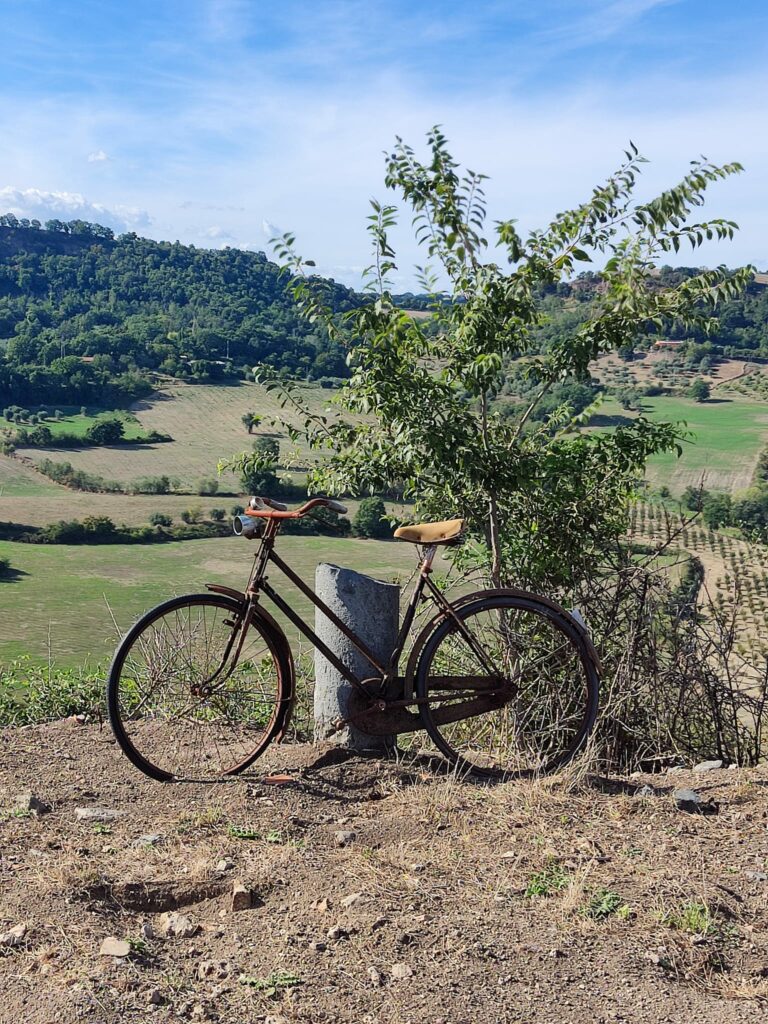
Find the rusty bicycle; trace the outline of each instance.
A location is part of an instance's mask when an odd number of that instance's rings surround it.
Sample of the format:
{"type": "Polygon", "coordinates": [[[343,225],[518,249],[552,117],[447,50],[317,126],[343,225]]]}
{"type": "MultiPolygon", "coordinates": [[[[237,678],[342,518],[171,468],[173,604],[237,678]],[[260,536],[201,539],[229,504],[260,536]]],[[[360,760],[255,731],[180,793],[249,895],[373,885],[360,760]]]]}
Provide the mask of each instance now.
{"type": "Polygon", "coordinates": [[[285,737],[296,698],[296,672],[289,638],[261,599],[267,598],[353,685],[356,697],[350,721],[361,731],[385,736],[425,730],[431,748],[462,772],[498,779],[551,771],[569,762],[582,747],[595,722],[598,707],[599,661],[582,621],[550,599],[515,589],[486,589],[449,600],[431,577],[437,546],[461,543],[464,527],[463,519],[399,527],[393,535],[422,549],[416,581],[405,609],[397,642],[387,663],[383,665],[275,550],[282,524],[324,507],[341,514],[348,510],[334,499],[315,497],[294,511],[269,498],[252,498],[245,513],[234,519],[234,533],[259,542],[245,591],[207,583],[207,592],[172,598],[145,614],[125,635],[114,656],[106,686],[109,717],[117,742],[133,765],[157,781],[202,780],[238,774],[253,764],[271,742],[285,737]],[[266,573],[273,565],[346,635],[372,668],[369,678],[356,678],[274,587],[266,573]],[[435,611],[413,641],[402,675],[399,667],[420,602],[430,601],[435,611]]]}

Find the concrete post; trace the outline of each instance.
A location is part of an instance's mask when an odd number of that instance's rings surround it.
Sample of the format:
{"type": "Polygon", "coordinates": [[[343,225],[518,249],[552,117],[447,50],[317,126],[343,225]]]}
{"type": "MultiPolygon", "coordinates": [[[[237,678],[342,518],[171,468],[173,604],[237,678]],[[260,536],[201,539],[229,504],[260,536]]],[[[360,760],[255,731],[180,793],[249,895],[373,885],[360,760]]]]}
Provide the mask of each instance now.
{"type": "MultiPolygon", "coordinates": [[[[396,585],[381,582],[351,570],[325,563],[317,565],[315,592],[338,617],[365,642],[381,665],[386,665],[396,645],[398,632],[400,588],[396,585]]],[[[314,704],[315,740],[328,740],[334,744],[365,752],[385,753],[394,749],[395,736],[370,736],[351,725],[335,731],[333,725],[338,719],[348,717],[360,709],[356,692],[342,674],[335,669],[320,652],[316,650],[314,704]]],[[[343,634],[320,610],[315,610],[315,630],[318,636],[339,659],[360,679],[374,677],[377,672],[343,634]]]]}

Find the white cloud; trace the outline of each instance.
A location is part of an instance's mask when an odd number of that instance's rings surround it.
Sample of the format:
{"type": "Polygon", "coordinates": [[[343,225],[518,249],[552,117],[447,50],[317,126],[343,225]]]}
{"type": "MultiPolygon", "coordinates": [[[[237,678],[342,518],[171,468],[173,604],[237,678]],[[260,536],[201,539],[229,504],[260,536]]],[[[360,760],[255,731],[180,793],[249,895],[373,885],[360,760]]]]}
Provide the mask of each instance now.
{"type": "Polygon", "coordinates": [[[210,227],[203,232],[203,237],[215,241],[233,241],[234,237],[231,232],[230,232],[218,225],[210,227]]]}
{"type": "Polygon", "coordinates": [[[88,163],[96,163],[109,162],[112,158],[102,149],[90,153],[87,158],[88,163]]]}
{"type": "Polygon", "coordinates": [[[82,194],[60,191],[47,191],[35,188],[21,188],[6,186],[0,188],[0,210],[13,213],[17,216],[44,221],[51,218],[68,220],[79,219],[99,223],[119,231],[137,230],[149,227],[153,220],[146,211],[136,208],[118,205],[110,208],[98,203],[89,202],[82,194]]]}
{"type": "Polygon", "coordinates": [[[266,239],[268,240],[282,236],[284,232],[274,223],[265,217],[262,221],[262,231],[266,239]]]}

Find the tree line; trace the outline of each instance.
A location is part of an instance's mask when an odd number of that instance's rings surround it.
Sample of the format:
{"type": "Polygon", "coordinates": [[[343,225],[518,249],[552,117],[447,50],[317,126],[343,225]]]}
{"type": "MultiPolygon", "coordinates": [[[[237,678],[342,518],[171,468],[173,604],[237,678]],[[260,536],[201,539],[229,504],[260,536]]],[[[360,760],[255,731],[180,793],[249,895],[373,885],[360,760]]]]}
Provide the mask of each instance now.
{"type": "MultiPolygon", "coordinates": [[[[48,403],[122,406],[150,392],[159,375],[195,382],[236,381],[246,376],[257,362],[269,365],[278,373],[308,379],[347,377],[344,344],[330,342],[302,319],[278,267],[262,254],[231,249],[211,250],[142,238],[131,232],[116,238],[110,229],[80,221],[23,222],[8,214],[0,218],[0,401],[36,405],[48,403]]],[[[331,281],[322,281],[330,303],[340,312],[353,308],[360,298],[352,291],[331,281]]]]}

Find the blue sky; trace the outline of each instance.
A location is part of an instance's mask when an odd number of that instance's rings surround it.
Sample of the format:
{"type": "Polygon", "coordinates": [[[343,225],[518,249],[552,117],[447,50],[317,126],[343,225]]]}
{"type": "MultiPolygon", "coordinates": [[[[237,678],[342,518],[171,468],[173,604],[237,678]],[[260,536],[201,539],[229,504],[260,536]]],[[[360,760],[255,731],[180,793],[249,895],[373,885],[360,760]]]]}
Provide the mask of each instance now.
{"type": "MultiPolygon", "coordinates": [[[[325,272],[353,284],[369,258],[363,225],[371,195],[384,196],[382,152],[398,133],[417,146],[430,125],[441,122],[458,158],[491,176],[487,189],[491,218],[517,217],[524,229],[543,225],[553,213],[579,201],[618,164],[630,137],[651,161],[644,176],[645,194],[673,183],[701,153],[716,161],[741,160],[748,173],[713,188],[707,212],[736,219],[742,227],[737,241],[681,257],[683,263],[750,262],[768,268],[768,116],[768,5],[752,0],[539,0],[535,2],[359,0],[153,0],[0,0],[0,120],[4,144],[0,153],[0,208],[35,216],[82,216],[146,234],[214,247],[227,244],[263,249],[275,229],[296,231],[301,249],[325,272]]],[[[409,287],[418,254],[402,231],[399,286],[409,287]]]]}

